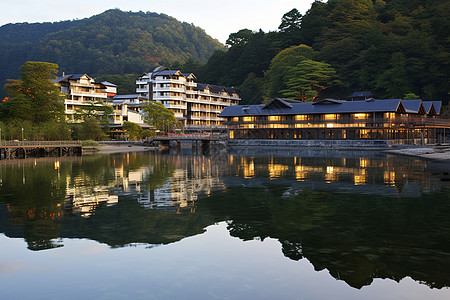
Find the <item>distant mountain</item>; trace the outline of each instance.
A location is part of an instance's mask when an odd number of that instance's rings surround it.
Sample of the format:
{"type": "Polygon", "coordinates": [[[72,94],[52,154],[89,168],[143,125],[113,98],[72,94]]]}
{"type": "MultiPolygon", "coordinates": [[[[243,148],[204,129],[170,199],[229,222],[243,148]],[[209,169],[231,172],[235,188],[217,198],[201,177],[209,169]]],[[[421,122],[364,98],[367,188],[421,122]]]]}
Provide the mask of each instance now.
{"type": "MultiPolygon", "coordinates": [[[[171,65],[177,62],[182,63],[190,59],[195,61],[206,62],[216,49],[224,48],[222,44],[205,33],[203,29],[187,23],[179,21],[167,15],[148,12],[124,12],[117,9],[113,9],[87,19],[61,22],[28,24],[29,23],[9,24],[0,27],[0,85],[4,86],[6,78],[18,78],[20,66],[26,61],[44,61],[56,63],[60,66],[60,71],[67,73],[87,73],[92,76],[107,74],[120,74],[148,72],[158,65],[171,65]]],[[[6,92],[1,89],[0,96],[6,92]]]]}

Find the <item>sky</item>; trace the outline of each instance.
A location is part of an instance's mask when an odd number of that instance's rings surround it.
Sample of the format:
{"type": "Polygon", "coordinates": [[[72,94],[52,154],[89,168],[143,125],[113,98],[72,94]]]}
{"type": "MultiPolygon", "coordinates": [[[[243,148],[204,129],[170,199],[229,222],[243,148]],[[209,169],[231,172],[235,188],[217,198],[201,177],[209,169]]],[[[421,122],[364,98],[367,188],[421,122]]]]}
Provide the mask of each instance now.
{"type": "Polygon", "coordinates": [[[162,13],[173,17],[181,21],[193,24],[204,29],[206,33],[224,43],[230,34],[245,28],[252,30],[276,31],[284,14],[294,8],[299,10],[303,15],[309,8],[314,0],[229,0],[191,0],[187,1],[177,0],[85,0],[68,1],[54,0],[0,0],[0,26],[10,23],[19,23],[26,22],[30,23],[53,22],[65,20],[83,19],[103,12],[109,9],[119,8],[124,11],[137,11],[162,13]]]}

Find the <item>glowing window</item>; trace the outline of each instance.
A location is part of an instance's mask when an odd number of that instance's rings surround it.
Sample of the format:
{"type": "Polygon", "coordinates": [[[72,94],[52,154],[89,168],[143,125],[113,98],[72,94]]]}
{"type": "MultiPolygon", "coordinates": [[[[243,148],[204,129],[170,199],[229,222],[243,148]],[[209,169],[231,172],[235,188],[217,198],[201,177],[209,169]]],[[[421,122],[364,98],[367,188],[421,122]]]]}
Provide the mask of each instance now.
{"type": "Polygon", "coordinates": [[[301,121],[308,120],[308,116],[306,115],[296,115],[295,118],[296,121],[301,121]]]}
{"type": "Polygon", "coordinates": [[[325,120],[335,120],[336,118],[336,114],[325,114],[324,117],[325,120]]]}
{"type": "Polygon", "coordinates": [[[243,117],[243,121],[246,122],[252,122],[253,121],[253,117],[243,117]]]}
{"type": "Polygon", "coordinates": [[[355,113],[354,116],[355,119],[367,119],[369,116],[369,114],[367,113],[355,113]]]}
{"type": "Polygon", "coordinates": [[[269,116],[268,119],[270,121],[280,121],[281,120],[281,116],[269,116]]]}

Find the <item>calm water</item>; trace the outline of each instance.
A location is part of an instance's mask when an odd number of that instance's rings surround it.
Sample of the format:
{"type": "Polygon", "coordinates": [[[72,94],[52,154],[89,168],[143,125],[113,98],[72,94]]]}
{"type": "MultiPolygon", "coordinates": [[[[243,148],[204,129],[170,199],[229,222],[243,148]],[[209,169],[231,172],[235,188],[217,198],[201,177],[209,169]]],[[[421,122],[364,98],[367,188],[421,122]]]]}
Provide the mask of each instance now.
{"type": "Polygon", "coordinates": [[[319,152],[258,154],[254,152],[203,156],[142,153],[84,156],[80,158],[26,160],[0,163],[0,299],[337,299],[450,299],[450,185],[442,171],[431,163],[415,159],[370,153],[347,153],[319,152]]]}

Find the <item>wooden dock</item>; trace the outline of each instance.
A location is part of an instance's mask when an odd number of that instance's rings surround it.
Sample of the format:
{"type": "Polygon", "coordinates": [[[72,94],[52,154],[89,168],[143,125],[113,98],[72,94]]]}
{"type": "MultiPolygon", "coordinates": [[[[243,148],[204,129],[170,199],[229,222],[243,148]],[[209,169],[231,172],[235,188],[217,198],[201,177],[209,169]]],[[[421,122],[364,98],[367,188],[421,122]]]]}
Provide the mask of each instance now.
{"type": "Polygon", "coordinates": [[[78,156],[82,154],[82,146],[80,141],[2,141],[0,144],[0,160],[21,159],[33,157],[53,157],[74,156],[78,156]]]}

